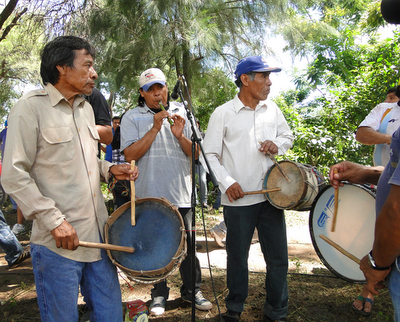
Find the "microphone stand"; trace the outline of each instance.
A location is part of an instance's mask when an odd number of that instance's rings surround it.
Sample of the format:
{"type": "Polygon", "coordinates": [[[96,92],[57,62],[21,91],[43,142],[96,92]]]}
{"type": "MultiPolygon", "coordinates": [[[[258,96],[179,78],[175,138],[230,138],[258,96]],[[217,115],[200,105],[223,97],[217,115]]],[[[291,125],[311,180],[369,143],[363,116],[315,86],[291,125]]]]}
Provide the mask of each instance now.
{"type": "MultiPolygon", "coordinates": [[[[199,147],[201,152],[203,151],[202,140],[201,136],[198,130],[197,124],[195,124],[193,113],[193,109],[190,102],[190,96],[184,75],[183,74],[179,77],[184,85],[187,92],[190,108],[188,107],[188,103],[184,100],[181,89],[178,86],[178,94],[182,101],[186,111],[187,117],[191,124],[192,134],[191,140],[192,142],[192,156],[191,160],[192,172],[192,187],[191,200],[192,222],[191,233],[192,231],[191,240],[191,247],[190,251],[191,257],[191,297],[192,319],[193,322],[195,321],[195,280],[196,276],[195,263],[196,237],[195,218],[196,196],[195,191],[196,185],[195,172],[196,142],[199,147]]],[[[203,155],[212,183],[217,189],[218,184],[214,174],[205,155],[203,155]]]]}

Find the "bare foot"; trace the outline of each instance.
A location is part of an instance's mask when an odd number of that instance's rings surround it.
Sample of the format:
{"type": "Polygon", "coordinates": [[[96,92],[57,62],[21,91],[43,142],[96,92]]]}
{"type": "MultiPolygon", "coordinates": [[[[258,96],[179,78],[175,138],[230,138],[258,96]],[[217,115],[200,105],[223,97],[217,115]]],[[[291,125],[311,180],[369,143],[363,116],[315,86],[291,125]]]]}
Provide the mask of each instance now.
{"type": "Polygon", "coordinates": [[[373,294],[372,294],[367,290],[365,286],[364,286],[360,294],[357,298],[353,303],[353,307],[358,310],[360,311],[364,311],[366,313],[370,313],[371,311],[374,298],[373,294]]]}

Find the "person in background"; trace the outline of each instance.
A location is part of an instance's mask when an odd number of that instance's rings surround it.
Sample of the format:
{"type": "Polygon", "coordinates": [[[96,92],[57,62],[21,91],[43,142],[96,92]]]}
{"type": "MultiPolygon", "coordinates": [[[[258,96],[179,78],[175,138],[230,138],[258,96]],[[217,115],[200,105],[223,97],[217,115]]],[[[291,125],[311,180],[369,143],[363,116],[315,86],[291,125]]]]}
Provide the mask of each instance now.
{"type": "MultiPolygon", "coordinates": [[[[200,159],[196,159],[195,162],[196,173],[198,177],[198,183],[200,192],[199,197],[201,205],[203,208],[207,208],[207,178],[207,173],[203,166],[199,160],[200,159]]],[[[204,138],[204,133],[201,129],[200,123],[199,120],[195,120],[198,127],[201,136],[204,138]]]]}
{"type": "MultiPolygon", "coordinates": [[[[127,202],[131,201],[130,182],[122,180],[120,181],[114,181],[109,183],[109,187],[113,194],[114,204],[116,208],[120,207],[127,202]]],[[[120,117],[113,118],[113,126],[114,134],[112,143],[110,145],[112,153],[112,162],[116,164],[121,164],[126,162],[125,157],[120,148],[121,142],[121,138],[120,131],[121,133],[120,123],[125,113],[120,117]]]]}
{"type": "MultiPolygon", "coordinates": [[[[102,93],[97,88],[93,88],[92,94],[83,96],[90,104],[92,106],[95,118],[95,122],[97,131],[99,135],[98,146],[98,156],[100,159],[101,148],[101,144],[105,144],[107,145],[111,144],[113,138],[113,134],[111,125],[111,118],[109,109],[107,101],[102,93]]],[[[110,162],[112,160],[106,160],[110,162]]]]}
{"type": "Polygon", "coordinates": [[[367,145],[375,145],[373,159],[375,167],[379,165],[385,166],[389,159],[389,153],[391,138],[393,133],[400,126],[400,106],[398,106],[400,92],[399,85],[388,90],[386,98],[384,102],[379,104],[373,109],[371,111],[361,123],[356,132],[356,140],[361,143],[367,145]]]}
{"type": "Polygon", "coordinates": [[[218,181],[223,209],[224,219],[227,229],[226,240],[227,262],[227,284],[229,292],[225,300],[227,311],[224,315],[224,322],[238,322],[248,294],[248,256],[253,234],[257,227],[261,247],[266,263],[267,270],[265,282],[266,296],[263,315],[266,321],[283,321],[288,314],[288,288],[287,284],[288,254],[284,211],[271,205],[263,194],[244,195],[245,191],[261,190],[266,173],[273,163],[268,154],[284,154],[292,145],[294,137],[281,111],[274,102],[267,100],[272,83],[270,79],[271,72],[280,72],[280,68],[268,66],[266,60],[260,56],[251,56],[240,60],[235,71],[236,84],[239,88],[239,92],[234,99],[216,108],[210,118],[204,141],[204,152],[218,181]]]}
{"type": "MultiPolygon", "coordinates": [[[[113,153],[112,142],[114,141],[115,133],[115,132],[120,125],[120,119],[122,119],[118,116],[114,116],[112,119],[112,132],[113,138],[111,143],[106,145],[106,147],[105,148],[102,144],[101,149],[105,154],[105,158],[104,158],[106,161],[113,162],[113,153]]],[[[119,164],[123,162],[120,162],[116,164],[119,164]]]]}
{"type": "Polygon", "coordinates": [[[31,256],[39,307],[42,321],[78,321],[79,315],[77,307],[79,289],[91,313],[91,321],[118,322],[123,320],[121,292],[116,268],[103,249],[79,247],[79,241],[99,243],[104,241],[104,229],[108,216],[99,180],[107,182],[112,175],[119,180],[135,180],[138,176],[138,169],[131,170],[129,165],[114,165],[97,157],[99,134],[96,128],[93,108],[81,95],[91,95],[97,76],[94,66],[95,49],[82,38],[71,36],[60,36],[47,43],[41,53],[40,73],[44,84],[43,89],[31,91],[18,100],[9,114],[9,130],[4,158],[2,180],[5,191],[17,201],[25,217],[33,220],[31,239],[31,256]]]}
{"type": "Polygon", "coordinates": [[[8,264],[8,268],[14,268],[21,264],[24,261],[30,257],[30,246],[24,247],[20,244],[18,240],[7,224],[5,217],[0,209],[0,247],[6,252],[5,259],[8,264]]]}
{"type": "MultiPolygon", "coordinates": [[[[138,107],[126,112],[121,122],[121,148],[128,162],[135,160],[141,174],[137,182],[135,190],[138,198],[150,197],[157,198],[163,197],[176,206],[183,219],[187,236],[187,248],[192,250],[191,175],[190,171],[191,161],[192,154],[191,129],[184,106],[179,103],[169,101],[169,94],[164,73],[159,68],[151,68],[144,71],[139,78],[139,88],[140,94],[138,102],[138,107]],[[161,110],[161,103],[165,110],[161,110]]],[[[195,294],[195,307],[200,310],[208,310],[212,308],[212,304],[204,298],[200,290],[201,282],[201,270],[199,260],[195,257],[195,290],[191,289],[192,284],[191,257],[190,250],[180,266],[180,271],[182,282],[180,293],[183,300],[191,303],[193,290],[195,294]]],[[[154,285],[151,292],[152,302],[149,308],[152,314],[160,315],[165,312],[166,301],[169,296],[169,289],[165,280],[154,285]]]]}
{"type": "MultiPolygon", "coordinates": [[[[17,213],[17,223],[13,225],[12,231],[15,236],[19,235],[20,234],[25,231],[24,218],[21,210],[18,206],[17,204],[11,196],[9,196],[13,209],[13,213],[17,213]]],[[[3,160],[4,155],[4,151],[6,142],[8,126],[8,120],[6,120],[4,125],[4,129],[0,132],[1,154],[3,160]]]]}

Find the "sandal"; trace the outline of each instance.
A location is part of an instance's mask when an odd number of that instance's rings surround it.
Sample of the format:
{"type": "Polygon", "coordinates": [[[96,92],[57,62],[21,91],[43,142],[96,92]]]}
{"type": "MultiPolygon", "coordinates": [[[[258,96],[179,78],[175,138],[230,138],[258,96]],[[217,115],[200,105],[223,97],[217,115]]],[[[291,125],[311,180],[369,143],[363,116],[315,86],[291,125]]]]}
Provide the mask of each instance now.
{"type": "Polygon", "coordinates": [[[361,315],[367,316],[371,315],[371,311],[369,312],[364,311],[365,305],[366,301],[367,302],[371,303],[371,309],[372,311],[373,302],[375,302],[371,299],[367,297],[366,298],[360,295],[356,298],[361,301],[362,301],[363,305],[363,309],[361,310],[357,309],[354,305],[353,303],[352,305],[352,309],[356,312],[361,315]]]}

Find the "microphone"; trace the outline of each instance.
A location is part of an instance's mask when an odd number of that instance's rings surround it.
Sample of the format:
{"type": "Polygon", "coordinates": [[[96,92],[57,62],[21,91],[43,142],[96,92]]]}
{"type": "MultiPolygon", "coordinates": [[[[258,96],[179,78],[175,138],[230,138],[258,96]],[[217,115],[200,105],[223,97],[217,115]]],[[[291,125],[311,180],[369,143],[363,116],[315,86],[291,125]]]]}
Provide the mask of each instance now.
{"type": "Polygon", "coordinates": [[[179,86],[181,81],[181,77],[180,75],[177,81],[175,86],[171,95],[171,98],[174,100],[178,99],[179,96],[178,95],[179,86]]]}

